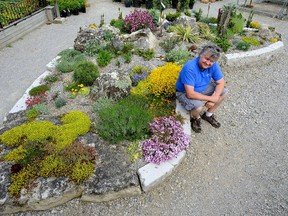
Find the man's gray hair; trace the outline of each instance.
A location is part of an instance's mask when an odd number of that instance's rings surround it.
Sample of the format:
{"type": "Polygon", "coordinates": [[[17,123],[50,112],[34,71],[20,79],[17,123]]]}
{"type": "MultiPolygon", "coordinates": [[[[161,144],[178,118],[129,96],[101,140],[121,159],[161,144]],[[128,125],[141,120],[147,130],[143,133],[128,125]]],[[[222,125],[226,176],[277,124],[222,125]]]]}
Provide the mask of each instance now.
{"type": "Polygon", "coordinates": [[[217,61],[218,60],[220,56],[220,52],[221,50],[218,46],[214,45],[207,45],[203,47],[199,54],[199,56],[203,56],[207,54],[210,54],[210,59],[214,61],[217,61]]]}

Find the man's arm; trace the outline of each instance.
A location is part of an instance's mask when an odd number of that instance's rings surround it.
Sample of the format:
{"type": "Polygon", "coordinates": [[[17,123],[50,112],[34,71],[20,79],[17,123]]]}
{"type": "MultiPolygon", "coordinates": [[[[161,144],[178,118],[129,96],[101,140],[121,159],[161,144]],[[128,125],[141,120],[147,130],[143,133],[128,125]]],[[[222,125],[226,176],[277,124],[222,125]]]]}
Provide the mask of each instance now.
{"type": "Polygon", "coordinates": [[[214,94],[215,92],[215,95],[220,96],[223,91],[225,84],[224,78],[219,79],[221,80],[216,81],[216,86],[214,94]]]}

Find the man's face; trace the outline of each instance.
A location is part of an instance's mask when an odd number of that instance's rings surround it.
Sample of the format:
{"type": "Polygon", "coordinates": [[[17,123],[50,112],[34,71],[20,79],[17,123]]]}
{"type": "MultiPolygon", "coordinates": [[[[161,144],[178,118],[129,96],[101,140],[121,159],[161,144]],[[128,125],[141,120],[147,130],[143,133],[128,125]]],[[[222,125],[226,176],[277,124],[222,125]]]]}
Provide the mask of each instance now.
{"type": "Polygon", "coordinates": [[[201,70],[204,70],[209,68],[213,65],[215,61],[210,58],[211,56],[211,54],[207,53],[209,54],[206,54],[202,56],[200,56],[199,63],[198,63],[201,70]]]}

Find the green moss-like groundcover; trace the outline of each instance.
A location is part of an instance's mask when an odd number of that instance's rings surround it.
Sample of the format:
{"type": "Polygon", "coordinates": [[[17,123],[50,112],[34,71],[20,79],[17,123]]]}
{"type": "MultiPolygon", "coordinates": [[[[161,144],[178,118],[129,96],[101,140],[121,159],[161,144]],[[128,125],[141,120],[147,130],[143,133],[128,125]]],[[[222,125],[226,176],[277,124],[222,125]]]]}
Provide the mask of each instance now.
{"type": "Polygon", "coordinates": [[[86,134],[90,129],[91,121],[85,113],[78,111],[72,111],[61,118],[63,124],[58,126],[48,121],[32,121],[13,128],[3,133],[0,137],[0,142],[10,147],[15,147],[14,149],[4,156],[4,160],[13,161],[15,164],[11,167],[12,175],[12,182],[9,188],[9,191],[12,196],[19,196],[22,188],[28,188],[36,178],[41,176],[46,177],[56,176],[54,177],[64,176],[78,184],[82,182],[92,175],[95,167],[96,153],[95,148],[82,145],[82,144],[75,142],[76,138],[80,135],[86,134]]]}

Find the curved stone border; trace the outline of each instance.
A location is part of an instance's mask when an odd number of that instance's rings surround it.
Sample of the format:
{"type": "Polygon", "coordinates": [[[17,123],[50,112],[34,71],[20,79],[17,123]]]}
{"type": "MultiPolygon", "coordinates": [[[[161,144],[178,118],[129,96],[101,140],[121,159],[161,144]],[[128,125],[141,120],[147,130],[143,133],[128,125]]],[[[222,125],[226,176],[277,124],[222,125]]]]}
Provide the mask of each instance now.
{"type": "MultiPolygon", "coordinates": [[[[182,151],[177,157],[168,161],[164,162],[159,165],[149,163],[139,169],[138,169],[137,173],[140,180],[140,184],[142,191],[147,192],[149,191],[164,181],[178,166],[182,161],[186,155],[186,151],[182,151]]],[[[267,47],[252,51],[243,53],[226,54],[227,61],[227,65],[240,63],[242,64],[248,61],[253,61],[257,60],[261,57],[267,58],[267,56],[272,56],[273,52],[284,46],[283,42],[279,41],[267,47]]],[[[26,109],[25,101],[29,96],[29,90],[34,87],[40,84],[42,79],[46,76],[54,71],[56,62],[59,57],[55,57],[51,62],[47,64],[47,71],[40,75],[25,92],[23,96],[21,97],[10,111],[9,113],[14,113],[26,109]]],[[[190,120],[190,115],[188,111],[183,108],[176,99],[176,113],[180,114],[184,118],[184,122],[183,127],[184,131],[187,135],[191,136],[190,120]]],[[[115,195],[107,194],[107,196],[97,197],[86,196],[82,194],[80,196],[78,193],[77,197],[81,196],[81,200],[85,201],[96,202],[109,201],[115,198],[115,195]]],[[[141,190],[138,188],[131,188],[131,190],[128,188],[127,190],[121,191],[121,194],[117,194],[116,197],[120,197],[131,196],[141,194],[141,190]]],[[[17,212],[17,209],[13,209],[12,213],[13,212],[17,212]]],[[[63,204],[63,202],[59,202],[59,205],[63,204]]],[[[50,208],[45,208],[41,210],[49,209],[50,208]]],[[[56,207],[53,203],[52,207],[56,207]]],[[[8,211],[12,207],[8,207],[8,211]]],[[[25,209],[21,209],[22,211],[25,209]]]]}
{"type": "Polygon", "coordinates": [[[266,60],[270,58],[273,54],[281,48],[284,47],[284,43],[281,41],[279,41],[274,43],[269,45],[269,46],[247,52],[236,53],[228,54],[225,55],[227,59],[227,63],[226,61],[227,66],[235,66],[235,64],[238,66],[248,63],[254,62],[260,60],[266,60]]]}

